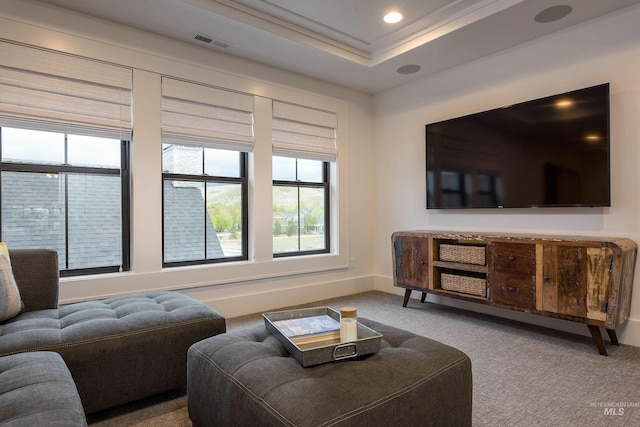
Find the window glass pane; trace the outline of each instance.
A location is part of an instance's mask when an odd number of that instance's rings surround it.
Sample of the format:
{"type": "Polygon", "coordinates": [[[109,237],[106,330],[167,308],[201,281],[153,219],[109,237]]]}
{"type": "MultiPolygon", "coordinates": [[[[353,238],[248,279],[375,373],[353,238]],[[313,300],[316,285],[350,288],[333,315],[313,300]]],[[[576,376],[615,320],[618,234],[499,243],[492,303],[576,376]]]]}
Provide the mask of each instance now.
{"type": "Polygon", "coordinates": [[[63,175],[53,174],[14,172],[2,172],[1,176],[2,212],[2,240],[6,242],[9,248],[44,248],[56,250],[58,254],[59,264],[61,269],[66,266],[65,253],[65,187],[63,175]]]}
{"type": "Polygon", "coordinates": [[[206,228],[207,238],[207,259],[213,259],[227,257],[238,257],[243,255],[242,246],[242,189],[241,184],[231,183],[207,183],[207,212],[209,221],[206,228]]]}
{"type": "Polygon", "coordinates": [[[120,140],[94,137],[77,135],[67,135],[67,153],[68,163],[75,166],[101,167],[120,168],[120,140]]]}
{"type": "Polygon", "coordinates": [[[240,152],[236,151],[235,151],[206,148],[204,149],[205,161],[205,173],[211,176],[232,177],[240,177],[240,152]]]}
{"type": "Polygon", "coordinates": [[[205,259],[205,246],[204,233],[205,225],[211,222],[205,223],[204,183],[173,180],[164,180],[164,204],[163,208],[164,228],[164,262],[205,259]]]}
{"type": "Polygon", "coordinates": [[[296,159],[294,158],[282,157],[274,156],[272,160],[272,171],[273,179],[277,180],[296,181],[296,159]]]}
{"type": "Polygon", "coordinates": [[[1,128],[2,158],[3,161],[10,161],[36,163],[53,163],[60,164],[64,163],[64,134],[3,127],[1,128]]]}
{"type": "Polygon", "coordinates": [[[69,269],[78,269],[95,267],[118,266],[122,264],[122,221],[120,191],[120,177],[116,175],[67,174],[68,186],[68,209],[69,269]]]}
{"type": "Polygon", "coordinates": [[[273,210],[272,214],[273,222],[273,253],[294,252],[299,251],[298,225],[299,221],[298,202],[298,188],[294,186],[273,186],[273,210]]]}
{"type": "Polygon", "coordinates": [[[298,159],[298,166],[297,164],[298,172],[297,179],[301,181],[310,182],[323,182],[323,161],[314,160],[298,159]]]}
{"type": "Polygon", "coordinates": [[[171,144],[163,144],[163,172],[179,174],[200,175],[203,173],[203,148],[199,147],[184,146],[171,144]]]}
{"type": "Polygon", "coordinates": [[[326,230],[327,224],[326,214],[327,178],[324,173],[325,162],[312,160],[278,157],[274,157],[274,182],[277,176],[288,179],[282,179],[278,181],[287,181],[286,185],[273,185],[273,204],[272,219],[273,247],[273,255],[294,255],[298,252],[327,252],[326,230]],[[281,166],[281,174],[276,169],[277,165],[281,166]]]}
{"type": "Polygon", "coordinates": [[[325,220],[324,197],[324,188],[314,188],[304,187],[300,189],[300,215],[302,219],[302,225],[300,229],[300,250],[303,251],[325,249],[325,220]]]}

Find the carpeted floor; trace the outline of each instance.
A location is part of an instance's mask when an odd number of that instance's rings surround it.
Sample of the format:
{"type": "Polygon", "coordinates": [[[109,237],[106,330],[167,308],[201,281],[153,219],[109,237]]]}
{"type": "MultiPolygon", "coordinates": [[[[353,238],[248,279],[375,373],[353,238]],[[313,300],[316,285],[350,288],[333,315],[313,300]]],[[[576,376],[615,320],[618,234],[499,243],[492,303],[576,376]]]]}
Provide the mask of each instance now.
{"type": "MultiPolygon", "coordinates": [[[[623,345],[617,347],[607,344],[609,357],[600,356],[590,338],[443,306],[411,300],[406,308],[402,308],[402,297],[373,291],[365,293],[318,302],[306,306],[329,306],[335,308],[350,305],[358,307],[358,315],[410,331],[458,348],[468,354],[473,364],[474,398],[473,425],[479,427],[488,426],[640,426],[640,348],[623,345]]],[[[176,426],[191,426],[186,408],[185,389],[97,414],[88,418],[90,425],[100,427],[123,426],[153,427],[176,426]]],[[[263,321],[260,313],[226,320],[229,333],[263,321]]]]}

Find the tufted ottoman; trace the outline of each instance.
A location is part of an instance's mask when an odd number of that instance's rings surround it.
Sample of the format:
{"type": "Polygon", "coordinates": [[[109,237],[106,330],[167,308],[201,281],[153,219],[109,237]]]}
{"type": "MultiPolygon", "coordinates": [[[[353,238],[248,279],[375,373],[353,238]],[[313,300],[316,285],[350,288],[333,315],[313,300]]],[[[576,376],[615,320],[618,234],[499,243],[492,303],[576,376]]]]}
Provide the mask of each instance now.
{"type": "Polygon", "coordinates": [[[194,426],[230,426],[240,425],[263,426],[388,426],[392,425],[413,426],[470,426],[472,406],[472,379],[470,359],[460,351],[435,341],[375,322],[361,319],[362,323],[383,334],[382,347],[377,353],[368,356],[303,368],[262,325],[241,332],[222,334],[195,344],[189,349],[187,387],[189,414],[194,426]]]}
{"type": "Polygon", "coordinates": [[[43,350],[54,351],[62,356],[74,379],[86,413],[90,413],[186,385],[186,352],[193,343],[225,331],[225,318],[204,304],[177,292],[160,292],[77,303],[56,308],[27,311],[0,325],[0,356],[15,353],[43,350]]]}
{"type": "Polygon", "coordinates": [[[0,357],[0,425],[17,427],[50,426],[72,427],[77,426],[86,426],[85,414],[77,391],[70,373],[62,358],[58,354],[51,352],[34,352],[0,357]]]}

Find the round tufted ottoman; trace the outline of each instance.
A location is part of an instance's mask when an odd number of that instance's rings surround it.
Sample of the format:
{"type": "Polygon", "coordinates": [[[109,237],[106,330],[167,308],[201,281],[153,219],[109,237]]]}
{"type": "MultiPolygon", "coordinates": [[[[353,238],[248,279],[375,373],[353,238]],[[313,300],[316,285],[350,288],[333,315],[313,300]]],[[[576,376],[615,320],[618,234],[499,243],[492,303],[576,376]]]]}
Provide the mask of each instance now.
{"type": "Polygon", "coordinates": [[[195,344],[188,350],[187,373],[187,386],[189,414],[194,426],[283,426],[467,426],[471,425],[472,397],[471,360],[459,350],[409,332],[360,318],[362,323],[383,334],[382,347],[376,354],[303,368],[262,325],[239,332],[218,335],[195,344]]]}

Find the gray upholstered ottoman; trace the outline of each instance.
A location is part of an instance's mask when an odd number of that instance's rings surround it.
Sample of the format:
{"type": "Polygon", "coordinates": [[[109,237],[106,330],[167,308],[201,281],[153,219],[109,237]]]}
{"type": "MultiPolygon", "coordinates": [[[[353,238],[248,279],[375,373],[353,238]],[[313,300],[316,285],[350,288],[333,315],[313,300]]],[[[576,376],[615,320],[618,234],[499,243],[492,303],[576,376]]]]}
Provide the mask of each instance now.
{"type": "Polygon", "coordinates": [[[461,351],[432,340],[392,327],[361,319],[362,323],[383,334],[382,348],[372,355],[303,368],[262,325],[240,332],[222,334],[202,341],[191,346],[188,353],[187,384],[189,414],[195,426],[249,425],[254,426],[391,426],[470,426],[472,407],[472,376],[470,359],[461,351]]]}
{"type": "Polygon", "coordinates": [[[74,427],[87,425],[81,401],[70,373],[61,356],[53,352],[35,352],[18,354],[0,357],[0,425],[17,427],[54,426],[74,427]]]}

